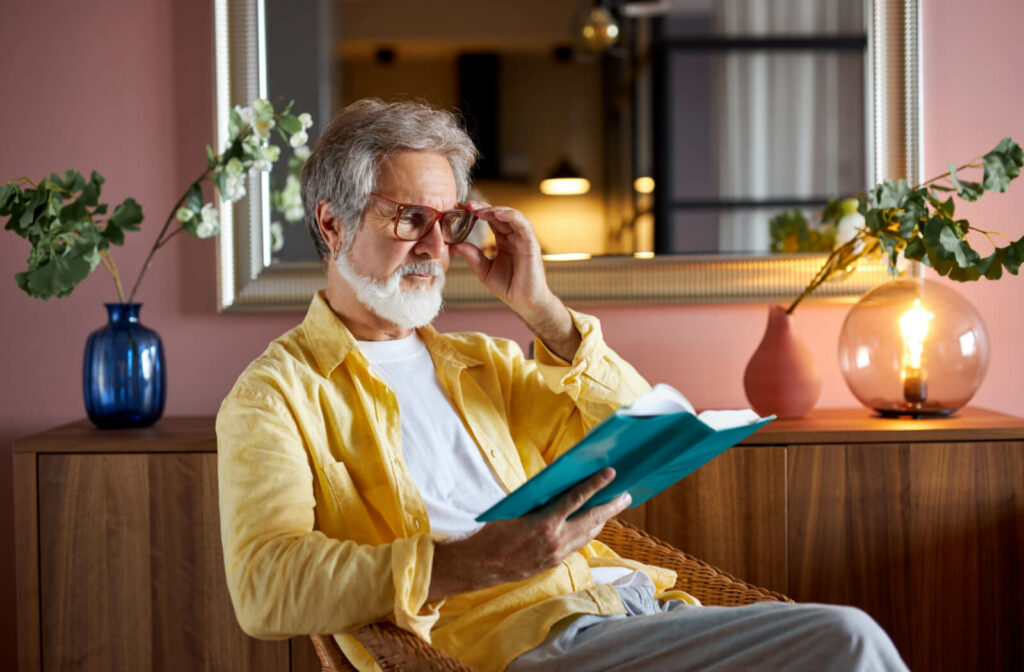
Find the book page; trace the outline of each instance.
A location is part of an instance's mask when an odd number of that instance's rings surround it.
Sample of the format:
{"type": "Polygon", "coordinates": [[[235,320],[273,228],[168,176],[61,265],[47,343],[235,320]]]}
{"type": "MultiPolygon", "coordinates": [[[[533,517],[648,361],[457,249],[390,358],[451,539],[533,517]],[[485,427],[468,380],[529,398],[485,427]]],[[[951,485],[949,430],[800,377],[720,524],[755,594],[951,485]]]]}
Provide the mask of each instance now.
{"type": "Polygon", "coordinates": [[[691,402],[680,392],[668,384],[658,383],[647,393],[637,398],[631,406],[618,410],[619,415],[633,417],[648,417],[683,412],[687,412],[694,415],[706,425],[716,430],[748,425],[761,419],[757,413],[750,409],[734,410],[707,410],[697,414],[691,402]]]}
{"type": "Polygon", "coordinates": [[[743,409],[741,410],[710,410],[704,411],[697,415],[697,418],[713,429],[718,430],[752,424],[763,418],[754,411],[750,409],[743,409]]]}
{"type": "Polygon", "coordinates": [[[662,415],[683,412],[696,413],[695,409],[686,397],[672,386],[662,383],[658,383],[648,392],[636,399],[631,406],[619,410],[617,414],[632,417],[642,417],[662,415]]]}

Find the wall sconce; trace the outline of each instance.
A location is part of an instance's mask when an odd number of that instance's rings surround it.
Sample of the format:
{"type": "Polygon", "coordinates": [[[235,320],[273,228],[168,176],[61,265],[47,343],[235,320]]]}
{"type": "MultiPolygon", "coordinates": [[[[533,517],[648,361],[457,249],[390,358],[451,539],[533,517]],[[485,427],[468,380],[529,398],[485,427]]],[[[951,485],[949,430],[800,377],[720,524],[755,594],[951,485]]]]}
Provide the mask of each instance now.
{"type": "Polygon", "coordinates": [[[581,195],[590,191],[590,182],[585,178],[569,163],[568,159],[563,158],[555,168],[539,185],[541,192],[546,195],[581,195]]]}
{"type": "Polygon", "coordinates": [[[885,416],[909,415],[915,417],[949,415],[972,399],[985,376],[989,359],[989,342],[986,330],[978,312],[964,297],[942,283],[921,278],[904,278],[892,281],[869,292],[850,311],[842,328],[839,344],[840,367],[846,383],[861,403],[885,416]]]}

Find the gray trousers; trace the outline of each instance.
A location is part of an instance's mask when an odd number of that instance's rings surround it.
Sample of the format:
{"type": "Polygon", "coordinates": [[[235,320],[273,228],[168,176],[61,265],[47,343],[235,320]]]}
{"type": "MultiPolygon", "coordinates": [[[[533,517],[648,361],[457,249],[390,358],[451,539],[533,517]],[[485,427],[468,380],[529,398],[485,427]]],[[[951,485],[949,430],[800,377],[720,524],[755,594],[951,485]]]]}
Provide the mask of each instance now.
{"type": "Polygon", "coordinates": [[[647,585],[616,586],[626,608],[627,615],[604,616],[584,615],[568,618],[557,624],[543,644],[514,660],[507,669],[511,671],[593,672],[607,670],[682,671],[720,672],[728,670],[845,671],[903,671],[907,669],[887,634],[864,612],[851,607],[766,602],[740,607],[695,607],[675,601],[660,602],[652,598],[654,588],[647,579],[647,585]]]}

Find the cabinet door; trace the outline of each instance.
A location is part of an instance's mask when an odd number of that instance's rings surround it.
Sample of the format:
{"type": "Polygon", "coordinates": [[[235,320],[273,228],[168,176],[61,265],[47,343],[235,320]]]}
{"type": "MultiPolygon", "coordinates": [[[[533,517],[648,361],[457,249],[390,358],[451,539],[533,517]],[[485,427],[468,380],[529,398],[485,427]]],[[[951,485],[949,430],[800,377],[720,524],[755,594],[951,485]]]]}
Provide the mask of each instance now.
{"type": "Polygon", "coordinates": [[[215,454],[205,453],[41,455],[38,462],[39,543],[43,670],[288,670],[288,643],[259,641],[246,636],[237,625],[225,583],[219,532],[215,454]]]}
{"type": "Polygon", "coordinates": [[[798,600],[857,605],[872,615],[889,634],[912,670],[1024,670],[1024,616],[1021,609],[1024,597],[1024,443],[1015,441],[994,442],[802,446],[790,447],[790,595],[798,600]]]}
{"type": "Polygon", "coordinates": [[[647,503],[644,525],[649,532],[678,548],[692,554],[713,565],[753,584],[787,593],[786,554],[786,447],[749,447],[739,446],[730,449],[647,503]]]}

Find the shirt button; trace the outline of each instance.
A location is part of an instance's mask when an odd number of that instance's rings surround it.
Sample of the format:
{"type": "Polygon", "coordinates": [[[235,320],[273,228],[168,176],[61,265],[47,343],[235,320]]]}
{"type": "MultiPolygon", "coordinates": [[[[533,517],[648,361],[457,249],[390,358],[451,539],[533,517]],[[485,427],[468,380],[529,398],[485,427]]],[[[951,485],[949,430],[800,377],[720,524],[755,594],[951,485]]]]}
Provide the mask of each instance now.
{"type": "Polygon", "coordinates": [[[490,449],[489,453],[492,458],[496,457],[496,452],[494,449],[490,449]]]}

